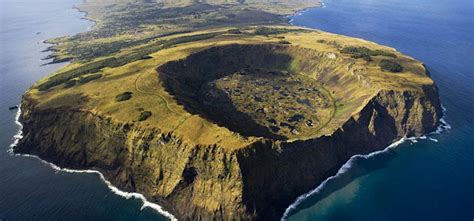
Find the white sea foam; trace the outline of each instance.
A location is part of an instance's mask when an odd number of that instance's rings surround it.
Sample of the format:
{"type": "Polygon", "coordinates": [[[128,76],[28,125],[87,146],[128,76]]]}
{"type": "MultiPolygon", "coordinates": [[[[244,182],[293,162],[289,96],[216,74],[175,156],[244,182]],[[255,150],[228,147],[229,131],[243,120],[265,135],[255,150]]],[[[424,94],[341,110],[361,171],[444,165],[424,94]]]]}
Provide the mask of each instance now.
{"type": "Polygon", "coordinates": [[[8,152],[17,156],[28,157],[34,158],[39,160],[43,163],[50,166],[50,167],[59,172],[76,173],[82,173],[97,174],[102,182],[115,194],[124,197],[125,199],[129,199],[134,198],[139,200],[143,203],[140,210],[142,210],[148,207],[154,210],[173,221],[177,221],[177,219],[170,213],[166,211],[158,204],[147,201],[146,197],[142,194],[133,192],[127,192],[123,191],[112,185],[110,181],[106,180],[103,174],[96,170],[78,170],[72,169],[62,168],[52,163],[46,161],[35,155],[27,154],[14,154],[13,149],[19,142],[23,137],[23,126],[19,120],[21,114],[21,110],[19,107],[15,118],[15,122],[19,127],[18,133],[13,137],[13,142],[10,146],[8,152]]]}
{"type": "Polygon", "coordinates": [[[13,154],[13,148],[18,145],[19,141],[23,138],[23,126],[20,122],[19,119],[21,115],[21,109],[20,105],[18,105],[18,109],[15,118],[15,123],[18,127],[18,131],[16,135],[13,136],[13,141],[11,145],[10,143],[10,148],[6,151],[13,154]]]}
{"type": "Polygon", "coordinates": [[[406,141],[410,141],[412,143],[417,143],[418,141],[416,137],[411,137],[406,139],[408,140],[406,141]]]}
{"type": "Polygon", "coordinates": [[[285,211],[282,218],[280,219],[283,221],[287,219],[291,211],[292,211],[307,198],[313,195],[320,193],[329,181],[334,180],[341,176],[343,174],[347,172],[352,166],[354,161],[361,158],[367,159],[387,151],[390,149],[394,148],[403,143],[410,138],[405,138],[405,137],[391,144],[386,148],[382,150],[377,151],[364,155],[355,155],[353,156],[344,164],[342,166],[337,172],[336,174],[328,178],[321,183],[321,184],[311,191],[303,195],[298,197],[295,202],[288,207],[285,211]]]}
{"type": "Polygon", "coordinates": [[[372,157],[388,151],[391,149],[395,148],[401,144],[407,141],[414,143],[418,142],[417,139],[425,140],[423,139],[428,139],[434,142],[438,142],[438,140],[428,136],[438,134],[446,130],[451,129],[451,126],[447,123],[445,119],[446,114],[446,109],[442,105],[443,116],[440,120],[441,124],[435,131],[417,138],[418,137],[405,137],[391,144],[383,150],[376,151],[365,155],[354,155],[340,168],[336,174],[324,180],[321,184],[311,191],[298,197],[285,211],[281,219],[283,221],[287,219],[291,212],[297,208],[304,200],[311,196],[315,195],[319,193],[324,189],[328,182],[334,180],[338,178],[345,173],[353,166],[353,162],[357,159],[363,158],[364,159],[368,159],[372,157]]]}
{"type": "Polygon", "coordinates": [[[443,112],[443,116],[440,120],[441,124],[435,131],[429,134],[430,135],[439,134],[446,130],[448,130],[452,129],[451,125],[447,123],[446,118],[447,109],[442,105],[441,107],[443,112]]]}

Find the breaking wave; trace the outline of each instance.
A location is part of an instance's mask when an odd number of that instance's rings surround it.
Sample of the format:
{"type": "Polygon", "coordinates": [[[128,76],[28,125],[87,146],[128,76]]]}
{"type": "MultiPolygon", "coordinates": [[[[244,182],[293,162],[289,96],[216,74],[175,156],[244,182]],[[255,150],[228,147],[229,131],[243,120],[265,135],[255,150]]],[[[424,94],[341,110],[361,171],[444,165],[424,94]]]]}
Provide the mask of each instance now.
{"type": "Polygon", "coordinates": [[[317,194],[320,194],[326,187],[330,183],[332,183],[336,180],[340,178],[350,170],[356,162],[374,157],[387,152],[408,141],[412,143],[416,143],[420,140],[428,139],[434,142],[438,142],[438,140],[429,136],[439,134],[444,131],[451,129],[451,126],[447,123],[445,119],[446,114],[446,109],[442,105],[443,116],[440,120],[440,124],[441,123],[435,131],[427,134],[420,137],[404,137],[397,141],[391,144],[383,150],[376,151],[365,155],[354,155],[339,169],[335,175],[331,176],[325,180],[318,186],[314,189],[309,192],[298,197],[285,211],[281,219],[281,221],[285,220],[296,211],[301,204],[308,198],[317,194]]]}
{"type": "Polygon", "coordinates": [[[19,128],[18,132],[13,138],[13,142],[8,150],[9,153],[16,156],[29,157],[34,158],[39,160],[43,163],[50,166],[52,168],[57,171],[69,173],[80,173],[97,174],[102,182],[115,194],[120,196],[126,199],[130,199],[132,198],[140,200],[143,203],[140,209],[142,210],[148,207],[154,210],[173,221],[177,221],[177,219],[170,213],[166,211],[159,205],[155,203],[148,201],[144,195],[139,193],[133,192],[127,192],[123,191],[112,185],[110,181],[106,180],[104,176],[100,171],[94,170],[78,170],[72,169],[62,168],[50,162],[48,162],[35,155],[27,154],[16,154],[13,152],[13,148],[18,145],[19,141],[23,138],[23,126],[19,120],[21,114],[21,110],[19,106],[17,113],[15,117],[15,124],[17,124],[19,128]]]}

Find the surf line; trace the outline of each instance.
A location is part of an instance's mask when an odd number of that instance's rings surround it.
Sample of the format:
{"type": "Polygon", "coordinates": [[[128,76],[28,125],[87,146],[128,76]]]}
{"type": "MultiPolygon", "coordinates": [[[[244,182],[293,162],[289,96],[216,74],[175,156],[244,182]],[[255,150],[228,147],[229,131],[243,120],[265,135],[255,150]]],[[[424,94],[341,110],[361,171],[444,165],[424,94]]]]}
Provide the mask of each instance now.
{"type": "Polygon", "coordinates": [[[62,168],[50,162],[46,161],[42,159],[38,156],[29,154],[22,154],[14,153],[13,148],[18,145],[19,141],[23,138],[23,126],[19,120],[21,115],[21,106],[20,104],[17,113],[15,117],[15,124],[18,125],[19,129],[17,134],[13,136],[13,142],[10,147],[7,151],[15,156],[27,157],[34,158],[40,161],[40,162],[49,166],[53,169],[59,172],[74,173],[83,173],[94,174],[98,175],[100,179],[111,191],[111,192],[124,198],[129,199],[134,198],[139,200],[143,203],[140,210],[142,210],[148,207],[156,211],[160,214],[168,218],[172,221],[176,221],[178,220],[175,216],[170,213],[166,211],[159,205],[155,203],[148,201],[144,195],[139,193],[133,192],[127,192],[123,191],[112,185],[110,181],[106,180],[104,176],[100,171],[94,170],[79,170],[64,168],[62,168]]]}
{"type": "Polygon", "coordinates": [[[389,151],[408,141],[416,143],[418,139],[423,140],[428,139],[434,142],[438,142],[438,140],[434,138],[429,137],[426,135],[436,135],[442,133],[443,131],[451,129],[451,126],[447,123],[445,119],[446,115],[446,108],[442,106],[443,117],[440,120],[440,124],[436,130],[420,137],[404,137],[399,140],[394,142],[385,148],[385,149],[369,153],[370,154],[362,155],[358,154],[353,156],[344,164],[340,168],[335,175],[329,177],[325,180],[318,186],[314,189],[309,192],[298,197],[295,202],[288,206],[285,211],[280,221],[286,221],[293,211],[297,209],[300,204],[306,199],[321,192],[330,181],[338,179],[341,175],[347,172],[352,166],[355,160],[362,158],[367,159],[389,151]]]}

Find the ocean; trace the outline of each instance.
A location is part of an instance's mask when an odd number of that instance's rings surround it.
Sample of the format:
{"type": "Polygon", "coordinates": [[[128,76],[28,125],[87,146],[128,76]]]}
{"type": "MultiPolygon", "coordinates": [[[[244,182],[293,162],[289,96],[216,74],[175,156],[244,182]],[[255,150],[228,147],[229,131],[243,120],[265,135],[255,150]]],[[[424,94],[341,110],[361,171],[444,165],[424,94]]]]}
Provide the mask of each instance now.
{"type": "MultiPolygon", "coordinates": [[[[442,102],[446,110],[445,119],[451,127],[440,133],[427,135],[426,139],[408,140],[383,152],[353,158],[338,175],[321,186],[316,185],[313,193],[303,197],[287,210],[288,220],[472,220],[474,216],[474,78],[474,12],[472,0],[386,0],[382,1],[364,0],[327,0],[323,8],[310,9],[291,17],[294,24],[365,39],[393,47],[424,62],[439,87],[442,102]]],[[[19,127],[15,122],[16,111],[7,108],[20,103],[22,93],[37,81],[65,64],[40,66],[48,61],[40,60],[49,54],[42,51],[50,45],[42,44],[43,40],[90,30],[92,22],[82,19],[83,14],[71,7],[80,1],[72,0],[0,0],[0,220],[168,220],[151,207],[143,207],[143,201],[138,197],[128,194],[117,194],[95,173],[73,173],[58,170],[34,157],[15,156],[8,152],[19,127]]]]}
{"type": "Polygon", "coordinates": [[[439,133],[427,135],[425,139],[409,140],[380,153],[357,157],[351,160],[337,176],[315,189],[313,193],[301,197],[299,201],[287,209],[287,220],[366,220],[388,221],[411,220],[449,221],[474,219],[474,25],[474,2],[470,0],[385,0],[381,1],[365,0],[326,0],[324,7],[306,10],[291,18],[292,24],[365,39],[393,47],[402,52],[424,62],[438,86],[442,103],[445,109],[445,119],[451,128],[439,133]]]}

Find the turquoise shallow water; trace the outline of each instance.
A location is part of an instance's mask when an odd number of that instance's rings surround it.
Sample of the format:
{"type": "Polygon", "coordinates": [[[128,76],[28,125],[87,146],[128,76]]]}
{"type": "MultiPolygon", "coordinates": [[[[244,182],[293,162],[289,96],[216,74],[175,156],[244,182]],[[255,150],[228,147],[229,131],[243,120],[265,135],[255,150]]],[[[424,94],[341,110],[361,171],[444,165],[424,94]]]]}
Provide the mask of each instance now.
{"type": "Polygon", "coordinates": [[[290,210],[288,220],[447,220],[474,220],[474,86],[474,15],[473,0],[415,0],[411,1],[399,0],[374,1],[370,0],[327,0],[323,8],[310,9],[292,18],[294,24],[346,35],[362,38],[393,47],[424,62],[438,85],[442,102],[446,109],[446,120],[453,128],[437,135],[429,135],[430,139],[420,140],[416,142],[407,142],[382,154],[372,156],[367,159],[358,158],[344,174],[323,186],[319,192],[308,197],[294,209],[290,210]]]}

